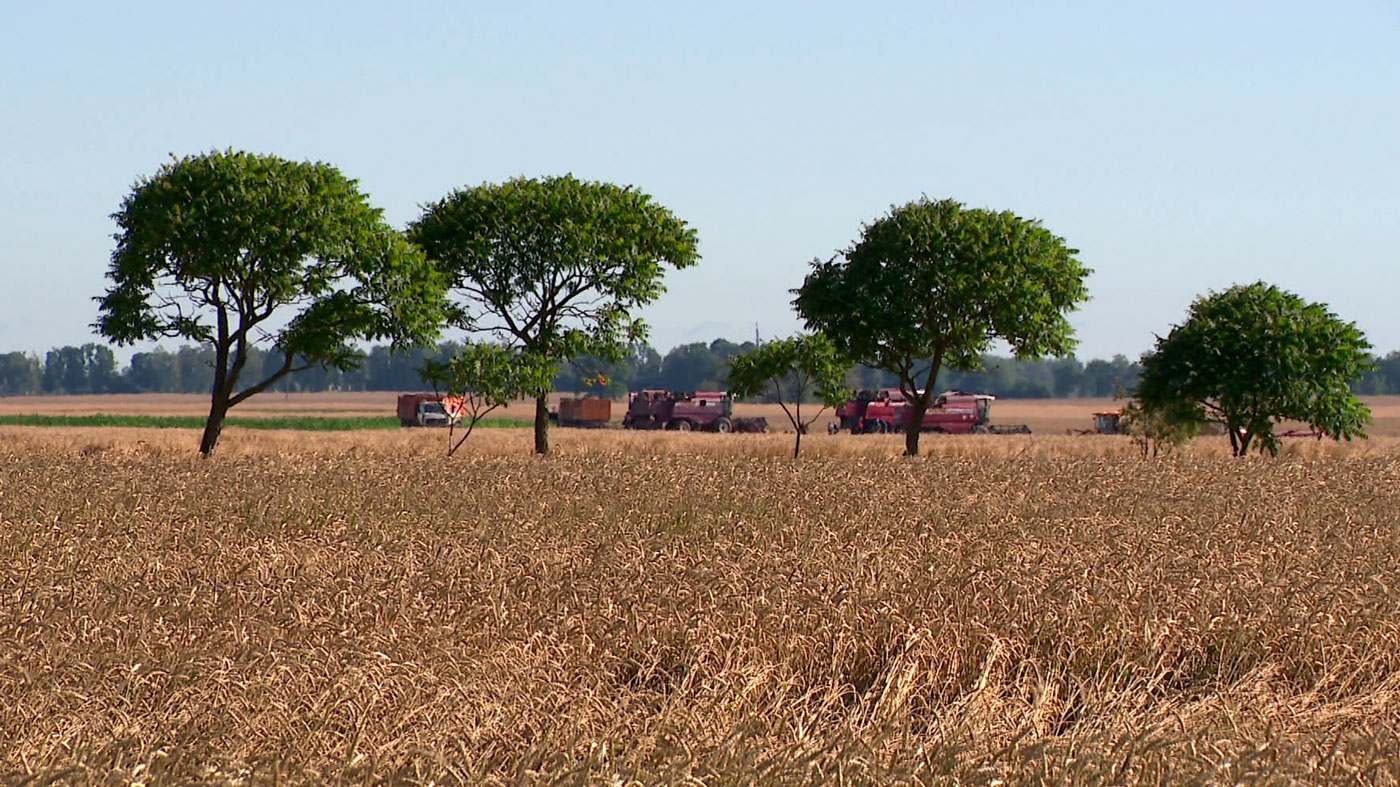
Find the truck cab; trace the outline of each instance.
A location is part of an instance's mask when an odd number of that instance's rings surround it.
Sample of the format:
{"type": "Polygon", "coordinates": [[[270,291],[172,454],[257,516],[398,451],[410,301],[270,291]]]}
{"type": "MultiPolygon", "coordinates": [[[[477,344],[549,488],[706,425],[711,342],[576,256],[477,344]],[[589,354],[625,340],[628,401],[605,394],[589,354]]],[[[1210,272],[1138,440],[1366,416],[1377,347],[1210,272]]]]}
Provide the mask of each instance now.
{"type": "Polygon", "coordinates": [[[418,403],[416,419],[419,426],[446,426],[451,424],[452,419],[441,401],[427,401],[418,403]]]}

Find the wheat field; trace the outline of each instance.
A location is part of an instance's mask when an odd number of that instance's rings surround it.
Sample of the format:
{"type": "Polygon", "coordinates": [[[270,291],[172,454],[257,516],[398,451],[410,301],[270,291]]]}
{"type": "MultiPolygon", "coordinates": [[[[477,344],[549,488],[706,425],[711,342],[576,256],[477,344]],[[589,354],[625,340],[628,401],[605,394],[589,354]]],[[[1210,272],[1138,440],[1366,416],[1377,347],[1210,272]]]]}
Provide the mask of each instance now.
{"type": "Polygon", "coordinates": [[[441,432],[313,433],[228,431],[216,457],[200,460],[192,430],[0,427],[0,779],[23,783],[152,784],[400,783],[405,784],[1388,784],[1400,781],[1400,618],[1394,588],[1400,587],[1400,439],[1385,437],[1355,444],[1290,440],[1279,460],[1228,458],[1223,438],[1201,439],[1172,456],[1147,461],[1123,438],[1051,436],[929,436],[923,458],[901,459],[899,436],[811,435],[798,462],[789,458],[792,436],[555,431],[556,456],[531,457],[528,430],[483,430],[449,460],[441,432]]]}

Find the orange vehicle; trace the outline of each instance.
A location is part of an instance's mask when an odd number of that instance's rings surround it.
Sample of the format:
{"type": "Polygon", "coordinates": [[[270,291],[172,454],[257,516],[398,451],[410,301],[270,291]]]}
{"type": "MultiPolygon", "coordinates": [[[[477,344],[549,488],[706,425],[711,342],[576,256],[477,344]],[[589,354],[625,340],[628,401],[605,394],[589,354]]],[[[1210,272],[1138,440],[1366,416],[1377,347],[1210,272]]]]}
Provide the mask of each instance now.
{"type": "Polygon", "coordinates": [[[430,393],[408,393],[398,395],[397,414],[403,427],[426,426],[454,426],[461,422],[465,402],[462,397],[453,397],[430,393]]]}
{"type": "Polygon", "coordinates": [[[571,398],[567,397],[560,400],[555,419],[560,426],[569,427],[602,428],[608,426],[611,419],[612,399],[592,398],[571,398]]]}

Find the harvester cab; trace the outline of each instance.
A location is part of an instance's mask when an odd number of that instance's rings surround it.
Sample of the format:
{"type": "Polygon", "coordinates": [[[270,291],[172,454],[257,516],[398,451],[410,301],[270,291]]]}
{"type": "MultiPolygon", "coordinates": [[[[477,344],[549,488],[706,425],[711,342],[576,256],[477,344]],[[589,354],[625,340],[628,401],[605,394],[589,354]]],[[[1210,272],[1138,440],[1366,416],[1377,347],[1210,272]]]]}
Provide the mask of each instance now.
{"type": "Polygon", "coordinates": [[[976,422],[978,426],[986,425],[990,420],[991,405],[996,399],[995,395],[971,393],[957,390],[950,390],[939,394],[934,401],[934,406],[944,410],[971,410],[976,412],[976,422]]]}
{"type": "Polygon", "coordinates": [[[1120,410],[1113,410],[1093,413],[1095,433],[1100,434],[1111,435],[1122,434],[1121,425],[1122,414],[1120,410]]]}

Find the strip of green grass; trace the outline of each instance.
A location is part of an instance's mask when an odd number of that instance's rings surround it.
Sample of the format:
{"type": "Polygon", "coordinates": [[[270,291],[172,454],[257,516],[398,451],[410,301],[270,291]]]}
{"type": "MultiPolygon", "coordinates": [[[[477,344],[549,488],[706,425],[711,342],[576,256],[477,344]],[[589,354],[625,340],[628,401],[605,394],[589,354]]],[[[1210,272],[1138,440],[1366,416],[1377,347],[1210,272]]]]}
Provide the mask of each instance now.
{"type": "MultiPolygon", "coordinates": [[[[93,415],[0,415],[0,425],[59,427],[123,427],[203,429],[206,418],[199,416],[93,415]]],[[[393,417],[310,417],[302,416],[280,417],[243,417],[233,416],[226,419],[225,426],[253,429],[274,429],[312,431],[347,431],[401,428],[399,420],[393,417]]],[[[507,419],[485,419],[477,424],[478,428],[524,428],[534,426],[531,422],[507,419]]]]}

